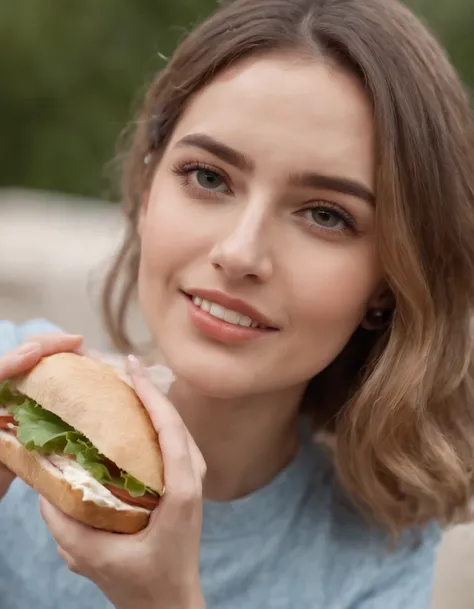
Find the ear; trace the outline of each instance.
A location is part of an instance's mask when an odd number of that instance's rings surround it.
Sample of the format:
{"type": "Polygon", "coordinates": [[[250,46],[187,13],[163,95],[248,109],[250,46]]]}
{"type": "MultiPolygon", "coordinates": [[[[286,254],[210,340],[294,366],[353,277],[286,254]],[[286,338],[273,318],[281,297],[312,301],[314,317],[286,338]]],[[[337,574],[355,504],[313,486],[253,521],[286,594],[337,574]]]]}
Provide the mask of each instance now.
{"type": "Polygon", "coordinates": [[[393,294],[387,283],[384,281],[377,289],[368,303],[366,314],[362,322],[362,327],[368,330],[379,330],[385,325],[395,307],[395,299],[393,294]],[[379,314],[373,315],[374,311],[379,314]]]}
{"type": "Polygon", "coordinates": [[[379,285],[368,304],[368,308],[373,309],[377,309],[392,310],[395,306],[395,299],[393,294],[390,288],[385,280],[379,285]]]}

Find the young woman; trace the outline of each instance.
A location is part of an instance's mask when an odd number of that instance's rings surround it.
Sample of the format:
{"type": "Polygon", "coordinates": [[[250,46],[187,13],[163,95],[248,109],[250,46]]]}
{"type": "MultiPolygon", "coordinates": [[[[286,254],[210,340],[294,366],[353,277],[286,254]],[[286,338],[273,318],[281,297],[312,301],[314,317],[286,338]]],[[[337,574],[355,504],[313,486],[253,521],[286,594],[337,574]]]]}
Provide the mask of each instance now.
{"type": "MultiPolygon", "coordinates": [[[[34,493],[16,482],[2,502],[0,516],[0,597],[6,608],[105,608],[103,593],[62,566],[90,579],[118,609],[219,609],[419,609],[428,608],[440,526],[465,516],[472,490],[474,428],[471,320],[474,301],[474,213],[473,128],[467,98],[451,65],[433,38],[407,9],[393,0],[234,0],[190,34],[152,84],[140,115],[124,172],[123,194],[129,232],[104,291],[109,332],[122,353],[134,350],[125,328],[125,313],[136,288],[148,327],[176,378],[166,398],[132,357],[129,369],[137,391],[151,414],[164,451],[167,493],[144,534],[120,537],[83,527],[43,502],[40,510],[52,537],[40,523],[34,493]],[[329,437],[329,449],[313,437],[329,437]]],[[[30,368],[43,354],[80,348],[80,337],[53,334],[45,321],[17,327],[5,322],[0,327],[2,351],[0,380],[30,368]]],[[[3,471],[3,493],[12,476],[3,471]]]]}

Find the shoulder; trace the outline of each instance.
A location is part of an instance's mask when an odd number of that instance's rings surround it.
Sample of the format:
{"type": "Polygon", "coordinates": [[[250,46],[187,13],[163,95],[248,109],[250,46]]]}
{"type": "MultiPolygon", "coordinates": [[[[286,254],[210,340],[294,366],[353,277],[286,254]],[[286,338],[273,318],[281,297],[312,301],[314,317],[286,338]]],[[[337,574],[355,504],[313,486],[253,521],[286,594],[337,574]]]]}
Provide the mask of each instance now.
{"type": "MultiPolygon", "coordinates": [[[[324,463],[325,477],[313,488],[311,512],[319,514],[318,522],[313,521],[313,527],[317,526],[315,543],[324,545],[325,583],[328,601],[336,591],[342,607],[353,606],[359,609],[429,609],[437,553],[441,538],[441,529],[437,523],[432,522],[425,526],[404,530],[396,543],[391,543],[390,533],[375,525],[371,525],[351,503],[337,481],[336,475],[326,455],[318,451],[320,463],[324,463]]],[[[309,515],[305,522],[309,523],[309,515]]]]}
{"type": "Polygon", "coordinates": [[[379,552],[372,564],[366,586],[360,592],[360,609],[376,609],[383,606],[387,609],[429,609],[431,600],[437,552],[441,538],[441,528],[435,523],[431,523],[422,528],[408,530],[404,532],[395,548],[391,549],[384,543],[379,543],[379,552]]]}
{"type": "Polygon", "coordinates": [[[37,334],[60,332],[62,331],[59,327],[45,319],[32,319],[20,324],[15,324],[7,320],[0,320],[0,356],[17,347],[20,343],[37,334]]]}

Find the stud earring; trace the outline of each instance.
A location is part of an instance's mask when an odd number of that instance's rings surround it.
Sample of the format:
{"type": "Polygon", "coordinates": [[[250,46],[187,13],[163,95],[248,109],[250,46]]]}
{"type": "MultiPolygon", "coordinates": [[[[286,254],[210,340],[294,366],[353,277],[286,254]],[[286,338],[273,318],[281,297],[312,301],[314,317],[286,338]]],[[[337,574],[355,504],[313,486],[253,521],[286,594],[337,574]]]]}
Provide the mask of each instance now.
{"type": "Polygon", "coordinates": [[[151,164],[152,156],[151,152],[150,154],[149,152],[148,154],[146,154],[143,160],[144,164],[147,166],[151,164]]]}
{"type": "Polygon", "coordinates": [[[369,309],[366,314],[364,322],[365,327],[369,329],[380,329],[387,325],[388,319],[389,321],[390,311],[382,309],[377,308],[375,309],[369,309]]]}
{"type": "Polygon", "coordinates": [[[374,319],[380,320],[384,317],[385,313],[382,309],[373,309],[371,313],[374,319]]]}

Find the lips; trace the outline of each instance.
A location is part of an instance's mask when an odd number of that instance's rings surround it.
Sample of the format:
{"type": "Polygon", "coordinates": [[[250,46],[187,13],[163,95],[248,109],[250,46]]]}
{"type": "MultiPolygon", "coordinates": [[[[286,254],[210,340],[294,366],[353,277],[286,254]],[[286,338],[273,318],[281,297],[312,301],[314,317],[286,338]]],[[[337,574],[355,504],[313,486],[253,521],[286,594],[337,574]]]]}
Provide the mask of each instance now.
{"type": "Polygon", "coordinates": [[[195,304],[214,315],[218,318],[229,323],[254,328],[259,327],[260,329],[277,330],[279,329],[273,321],[255,308],[244,301],[229,296],[220,291],[199,289],[197,288],[184,291],[185,295],[194,300],[195,304]]]}

